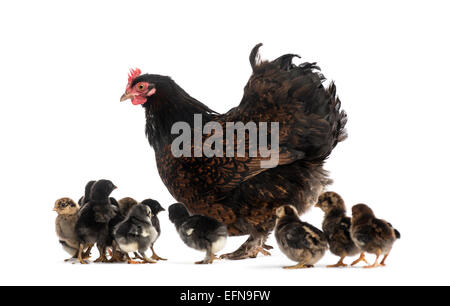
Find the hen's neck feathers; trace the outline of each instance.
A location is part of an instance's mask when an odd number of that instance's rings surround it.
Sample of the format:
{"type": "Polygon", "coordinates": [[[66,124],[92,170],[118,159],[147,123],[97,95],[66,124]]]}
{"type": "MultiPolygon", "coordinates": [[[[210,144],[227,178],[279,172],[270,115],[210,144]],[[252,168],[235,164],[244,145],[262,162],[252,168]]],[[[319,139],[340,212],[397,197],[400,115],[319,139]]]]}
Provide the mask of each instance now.
{"type": "Polygon", "coordinates": [[[209,108],[204,104],[193,98],[174,82],[171,80],[157,89],[157,94],[152,97],[144,106],[146,115],[146,134],[150,144],[154,148],[157,153],[162,151],[166,146],[171,144],[173,140],[179,135],[171,135],[172,126],[177,122],[187,122],[192,129],[194,126],[194,114],[202,114],[203,124],[213,119],[217,113],[209,108]]]}

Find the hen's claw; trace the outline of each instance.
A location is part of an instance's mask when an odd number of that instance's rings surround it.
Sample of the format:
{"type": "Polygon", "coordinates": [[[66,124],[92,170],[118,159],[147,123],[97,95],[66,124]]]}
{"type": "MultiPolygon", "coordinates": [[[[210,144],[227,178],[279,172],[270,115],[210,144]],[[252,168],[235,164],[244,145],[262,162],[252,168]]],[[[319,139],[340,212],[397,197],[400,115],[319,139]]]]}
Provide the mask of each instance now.
{"type": "Polygon", "coordinates": [[[250,258],[256,258],[259,253],[263,254],[265,256],[271,256],[271,253],[265,250],[263,247],[259,246],[254,246],[247,250],[241,248],[236,251],[232,253],[224,254],[220,256],[220,259],[238,260],[250,258]]]}

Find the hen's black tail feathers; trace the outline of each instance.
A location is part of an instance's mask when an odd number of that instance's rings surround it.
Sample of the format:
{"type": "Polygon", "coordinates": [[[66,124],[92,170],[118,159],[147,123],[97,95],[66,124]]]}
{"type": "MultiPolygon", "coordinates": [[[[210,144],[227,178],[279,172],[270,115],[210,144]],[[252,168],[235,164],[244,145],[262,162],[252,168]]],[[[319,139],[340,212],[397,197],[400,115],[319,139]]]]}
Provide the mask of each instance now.
{"type": "Polygon", "coordinates": [[[311,134],[311,138],[304,135],[306,126],[299,121],[299,130],[303,134],[298,137],[299,146],[302,147],[309,143],[313,144],[310,148],[306,150],[308,160],[323,160],[327,158],[338,142],[342,141],[347,138],[345,126],[347,122],[347,116],[345,111],[341,110],[341,102],[336,94],[336,87],[333,81],[326,89],[322,84],[326,80],[315,62],[311,63],[306,62],[296,65],[291,61],[295,58],[300,58],[300,56],[295,54],[285,54],[276,59],[271,62],[261,61],[258,51],[262,44],[258,44],[252,50],[250,56],[250,61],[254,74],[263,74],[267,71],[274,69],[280,71],[277,73],[277,80],[282,84],[288,84],[286,101],[281,103],[302,103],[302,113],[310,118],[318,117],[318,121],[311,123],[310,128],[316,128],[323,129],[319,121],[324,120],[328,121],[328,126],[326,133],[320,133],[316,135],[311,134]]]}

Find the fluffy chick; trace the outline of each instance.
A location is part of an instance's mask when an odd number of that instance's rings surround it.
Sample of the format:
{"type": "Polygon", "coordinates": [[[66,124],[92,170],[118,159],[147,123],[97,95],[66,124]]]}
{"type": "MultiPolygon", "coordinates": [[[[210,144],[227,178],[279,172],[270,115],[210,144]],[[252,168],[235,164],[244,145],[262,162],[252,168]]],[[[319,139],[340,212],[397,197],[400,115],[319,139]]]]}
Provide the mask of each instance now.
{"type": "MultiPolygon", "coordinates": [[[[81,197],[78,202],[78,203],[81,209],[82,208],[88,203],[90,199],[90,195],[92,190],[92,186],[98,181],[92,180],[87,183],[85,187],[85,192],[84,196],[81,197]]],[[[110,198],[111,204],[117,207],[119,207],[119,203],[118,202],[115,198],[111,197],[110,198]]]]}
{"type": "Polygon", "coordinates": [[[87,246],[93,245],[96,243],[101,256],[94,262],[107,262],[106,249],[110,243],[109,223],[116,215],[119,209],[112,205],[109,197],[113,190],[117,188],[110,180],[98,180],[92,187],[90,195],[90,200],[80,212],[80,216],[76,224],[75,229],[77,235],[80,242],[80,246],[78,254],[78,260],[82,263],[88,263],[82,259],[82,250],[87,246]]]}
{"type": "Polygon", "coordinates": [[[360,250],[353,241],[350,234],[351,218],[346,216],[346,209],[344,201],[340,195],[334,192],[324,192],[319,198],[315,207],[321,208],[325,215],[322,225],[322,229],[327,239],[331,253],[340,257],[340,260],[334,265],[330,265],[326,267],[345,267],[344,260],[346,256],[353,256],[359,254],[360,250]]]}
{"type": "Polygon", "coordinates": [[[55,203],[53,210],[58,213],[55,223],[55,227],[57,236],[61,245],[66,252],[73,257],[65,260],[65,262],[73,258],[77,258],[78,251],[79,247],[79,242],[75,231],[75,227],[78,217],[79,205],[75,203],[72,199],[66,197],[64,198],[58,199],[55,203]]]}
{"type": "Polygon", "coordinates": [[[157,232],[157,236],[155,240],[151,245],[150,247],[152,252],[153,253],[151,258],[157,260],[168,260],[166,259],[161,257],[156,254],[154,250],[154,244],[161,234],[161,229],[159,220],[157,215],[162,211],[166,211],[165,210],[160,204],[158,201],[151,199],[146,199],[141,202],[141,204],[148,206],[151,210],[152,214],[152,224],[156,230],[157,232]]]}
{"type": "Polygon", "coordinates": [[[88,203],[89,202],[91,190],[93,185],[94,185],[96,181],[92,180],[87,183],[85,187],[85,191],[84,196],[83,196],[79,199],[78,203],[81,209],[86,203],[88,203]]]}
{"type": "Polygon", "coordinates": [[[121,199],[118,202],[119,208],[122,215],[127,216],[131,209],[139,203],[134,199],[130,197],[126,197],[121,199]]]}
{"type": "Polygon", "coordinates": [[[285,267],[285,269],[297,269],[313,267],[324,255],[328,247],[326,238],[323,232],[311,225],[300,220],[296,208],[290,205],[285,205],[277,209],[276,212],[277,219],[275,229],[275,236],[278,244],[282,252],[291,260],[298,262],[298,265],[285,267]]]}
{"type": "MultiPolygon", "coordinates": [[[[114,232],[115,241],[121,251],[127,254],[130,252],[138,252],[142,258],[144,263],[156,263],[152,259],[148,258],[145,253],[158,237],[158,234],[155,228],[152,224],[152,214],[151,209],[147,206],[142,204],[138,204],[131,209],[126,219],[117,226],[114,232]]],[[[140,263],[130,259],[127,263],[140,263]]]]}
{"type": "Polygon", "coordinates": [[[199,215],[190,215],[184,204],[180,203],[176,203],[169,207],[169,219],[175,225],[176,229],[182,240],[186,245],[197,250],[206,252],[205,258],[201,261],[196,262],[196,264],[211,264],[213,261],[218,259],[215,254],[224,248],[227,240],[227,226],[211,217],[199,215]]]}
{"type": "Polygon", "coordinates": [[[354,265],[364,258],[364,252],[375,254],[376,258],[375,263],[364,267],[366,268],[374,268],[380,265],[385,266],[385,261],[389,254],[396,239],[400,239],[400,234],[397,230],[393,228],[391,224],[383,220],[376,218],[371,208],[364,204],[358,204],[352,207],[352,216],[350,232],[352,238],[355,243],[362,251],[360,258],[351,265],[354,265]],[[380,264],[378,264],[378,260],[381,255],[385,255],[380,264]]]}

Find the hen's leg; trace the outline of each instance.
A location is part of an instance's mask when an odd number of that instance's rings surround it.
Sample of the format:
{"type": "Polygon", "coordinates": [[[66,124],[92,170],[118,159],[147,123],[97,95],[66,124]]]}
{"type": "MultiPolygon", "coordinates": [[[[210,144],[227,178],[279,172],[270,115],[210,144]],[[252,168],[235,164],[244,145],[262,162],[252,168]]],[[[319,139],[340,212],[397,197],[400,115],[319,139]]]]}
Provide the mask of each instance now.
{"type": "Polygon", "coordinates": [[[264,249],[264,243],[267,238],[263,236],[255,238],[251,234],[247,241],[238,248],[235,252],[221,255],[220,258],[223,259],[237,260],[251,258],[256,258],[259,253],[261,253],[266,256],[270,256],[270,253],[264,249]]]}

